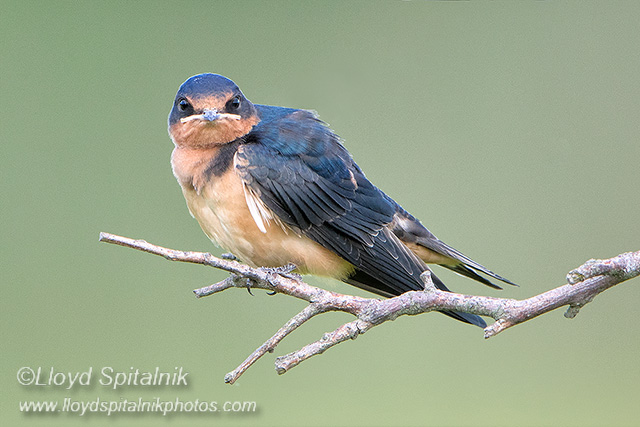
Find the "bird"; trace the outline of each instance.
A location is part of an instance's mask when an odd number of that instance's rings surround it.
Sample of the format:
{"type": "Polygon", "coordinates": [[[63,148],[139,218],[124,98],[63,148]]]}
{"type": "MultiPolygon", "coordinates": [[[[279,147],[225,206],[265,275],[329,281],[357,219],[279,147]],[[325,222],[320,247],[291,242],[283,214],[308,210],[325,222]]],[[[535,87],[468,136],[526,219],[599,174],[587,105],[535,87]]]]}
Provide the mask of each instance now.
{"type": "MultiPolygon", "coordinates": [[[[422,223],[369,181],[345,147],[340,137],[313,111],[251,103],[233,81],[219,74],[203,73],[188,78],[178,89],[168,119],[168,131],[174,145],[171,157],[172,171],[180,186],[190,212],[210,239],[249,266],[273,268],[294,263],[297,273],[331,277],[384,297],[395,297],[408,291],[425,290],[421,274],[430,268],[426,264],[436,264],[493,288],[503,289],[479,273],[508,284],[515,285],[437,238],[422,223]]],[[[457,320],[484,328],[487,324],[480,316],[454,311],[442,312],[457,320]]],[[[450,291],[433,272],[431,277],[438,290],[450,291]]]]}

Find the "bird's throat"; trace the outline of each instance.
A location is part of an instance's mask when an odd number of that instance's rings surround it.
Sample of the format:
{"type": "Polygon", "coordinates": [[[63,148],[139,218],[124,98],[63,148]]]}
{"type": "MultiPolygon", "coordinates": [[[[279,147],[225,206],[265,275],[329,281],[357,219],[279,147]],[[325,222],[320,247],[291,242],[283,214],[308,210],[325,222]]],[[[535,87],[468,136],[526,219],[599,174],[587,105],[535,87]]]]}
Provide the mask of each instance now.
{"type": "Polygon", "coordinates": [[[242,137],[251,131],[251,130],[259,121],[258,117],[254,116],[240,120],[236,120],[225,118],[211,122],[203,120],[194,120],[183,123],[179,122],[174,123],[169,129],[170,135],[176,147],[200,149],[228,143],[242,137]]]}

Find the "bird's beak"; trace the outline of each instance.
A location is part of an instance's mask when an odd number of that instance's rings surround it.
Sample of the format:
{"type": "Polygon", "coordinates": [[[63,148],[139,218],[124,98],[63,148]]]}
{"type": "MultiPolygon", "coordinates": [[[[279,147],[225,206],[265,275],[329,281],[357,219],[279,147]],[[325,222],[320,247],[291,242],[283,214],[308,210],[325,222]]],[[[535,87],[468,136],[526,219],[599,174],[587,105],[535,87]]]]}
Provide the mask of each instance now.
{"type": "Polygon", "coordinates": [[[181,118],[181,122],[184,123],[195,120],[199,120],[212,122],[218,120],[225,119],[240,120],[242,116],[234,114],[220,113],[213,109],[204,109],[202,114],[195,114],[187,117],[181,118]]]}

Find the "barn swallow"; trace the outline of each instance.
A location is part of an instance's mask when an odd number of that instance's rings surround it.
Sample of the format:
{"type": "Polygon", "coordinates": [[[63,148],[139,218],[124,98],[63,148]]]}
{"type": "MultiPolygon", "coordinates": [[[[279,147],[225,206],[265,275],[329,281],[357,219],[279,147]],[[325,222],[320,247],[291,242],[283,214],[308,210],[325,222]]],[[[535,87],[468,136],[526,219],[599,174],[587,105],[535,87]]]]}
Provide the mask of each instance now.
{"type": "MultiPolygon", "coordinates": [[[[171,160],[173,172],[181,187],[190,212],[210,239],[249,265],[256,267],[275,267],[294,263],[299,273],[332,277],[385,297],[392,297],[408,291],[425,289],[419,275],[428,269],[427,264],[438,264],[493,288],[501,289],[478,272],[509,284],[513,283],[489,270],[438,239],[413,216],[370,182],[335,133],[313,111],[255,104],[248,100],[234,82],[218,74],[199,74],[188,79],[179,88],[168,119],[169,133],[174,144],[171,160]]],[[[456,319],[482,327],[487,325],[479,316],[456,312],[443,312],[456,319]]],[[[448,291],[442,281],[432,274],[436,288],[448,291]]]]}

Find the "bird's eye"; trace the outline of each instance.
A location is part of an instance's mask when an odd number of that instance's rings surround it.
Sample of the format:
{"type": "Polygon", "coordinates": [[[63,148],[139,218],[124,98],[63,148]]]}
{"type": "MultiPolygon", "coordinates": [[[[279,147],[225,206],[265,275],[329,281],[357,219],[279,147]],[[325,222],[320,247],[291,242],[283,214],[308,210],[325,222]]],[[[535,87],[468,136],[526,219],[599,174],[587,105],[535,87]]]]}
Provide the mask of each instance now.
{"type": "Polygon", "coordinates": [[[241,101],[239,96],[235,96],[230,102],[229,105],[230,110],[236,110],[240,107],[241,101]]]}
{"type": "Polygon", "coordinates": [[[183,112],[187,110],[191,106],[189,102],[185,99],[183,97],[178,103],[178,109],[183,112]]]}

